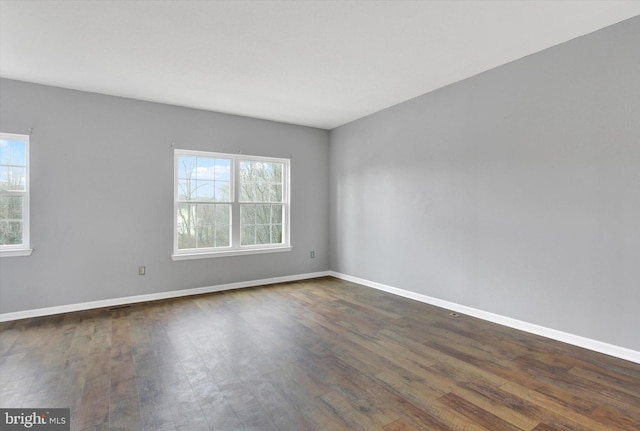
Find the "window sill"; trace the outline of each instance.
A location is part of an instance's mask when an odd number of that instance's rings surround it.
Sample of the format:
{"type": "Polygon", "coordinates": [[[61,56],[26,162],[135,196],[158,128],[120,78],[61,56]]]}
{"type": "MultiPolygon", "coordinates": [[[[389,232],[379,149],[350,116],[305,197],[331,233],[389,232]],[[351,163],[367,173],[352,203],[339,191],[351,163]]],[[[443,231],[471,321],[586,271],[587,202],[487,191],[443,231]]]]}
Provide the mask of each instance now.
{"type": "Polygon", "coordinates": [[[284,252],[288,252],[292,250],[292,246],[280,246],[276,247],[271,247],[251,249],[240,249],[220,251],[213,252],[211,251],[204,252],[182,253],[174,254],[171,256],[172,260],[176,261],[197,259],[201,259],[222,257],[246,255],[271,253],[284,252]]]}
{"type": "Polygon", "coordinates": [[[14,257],[29,256],[33,253],[33,249],[6,249],[4,250],[0,250],[0,257],[14,257]]]}

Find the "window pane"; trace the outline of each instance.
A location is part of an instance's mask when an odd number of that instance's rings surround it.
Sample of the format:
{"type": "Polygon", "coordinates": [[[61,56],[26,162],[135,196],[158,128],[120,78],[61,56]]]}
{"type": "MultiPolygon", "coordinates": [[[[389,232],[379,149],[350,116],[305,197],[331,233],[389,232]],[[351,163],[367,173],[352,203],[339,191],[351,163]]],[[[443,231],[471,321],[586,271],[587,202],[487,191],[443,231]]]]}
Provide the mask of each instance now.
{"type": "Polygon", "coordinates": [[[6,166],[0,166],[0,190],[9,190],[20,191],[25,190],[26,182],[26,168],[22,167],[6,166]]]}
{"type": "Polygon", "coordinates": [[[273,181],[275,182],[282,183],[282,180],[283,176],[282,175],[284,166],[283,165],[283,164],[278,163],[274,163],[273,166],[273,181]]]}
{"type": "Polygon", "coordinates": [[[178,223],[187,226],[195,226],[195,218],[196,204],[179,204],[178,207],[178,223]]]}
{"type": "Polygon", "coordinates": [[[240,215],[241,225],[251,224],[255,224],[255,205],[241,205],[240,210],[240,215]]]}
{"type": "Polygon", "coordinates": [[[275,224],[282,224],[283,205],[272,205],[271,208],[271,222],[275,224]]]}
{"type": "Polygon", "coordinates": [[[22,221],[0,221],[0,245],[15,245],[22,244],[22,221]]]}
{"type": "Polygon", "coordinates": [[[270,226],[268,225],[256,225],[256,244],[269,244],[271,243],[270,236],[270,226]]]}
{"type": "Polygon", "coordinates": [[[255,169],[255,164],[257,163],[246,161],[241,161],[240,164],[240,173],[241,179],[250,182],[255,181],[255,175],[254,177],[255,169]]]}
{"type": "Polygon", "coordinates": [[[270,202],[270,188],[269,184],[265,183],[254,183],[254,202],[270,202]]]}
{"type": "Polygon", "coordinates": [[[271,222],[270,214],[271,212],[271,206],[269,205],[256,205],[256,224],[270,224],[271,222]]]}
{"type": "Polygon", "coordinates": [[[214,180],[214,159],[209,157],[202,157],[197,157],[196,168],[196,178],[199,180],[214,180]]]}
{"type": "Polygon", "coordinates": [[[21,221],[23,216],[23,196],[0,196],[0,220],[9,221],[21,221]]]}
{"type": "Polygon", "coordinates": [[[215,181],[215,201],[227,202],[231,201],[230,194],[230,181],[215,181]]]}
{"type": "Polygon", "coordinates": [[[230,246],[231,208],[231,204],[219,205],[198,204],[198,217],[197,222],[199,234],[197,248],[212,247],[230,246]]]}
{"type": "Polygon", "coordinates": [[[198,225],[207,224],[214,224],[215,205],[201,204],[196,206],[197,223],[198,225]]]}
{"type": "Polygon", "coordinates": [[[0,139],[0,165],[22,166],[26,166],[26,142],[8,139],[0,139]]]}
{"type": "Polygon", "coordinates": [[[255,225],[243,225],[245,226],[241,226],[241,245],[252,245],[256,244],[255,231],[255,225]]]}
{"type": "Polygon", "coordinates": [[[282,202],[282,186],[278,184],[274,185],[271,185],[270,190],[269,202],[282,202]]]}
{"type": "Polygon", "coordinates": [[[195,181],[185,180],[178,180],[178,201],[184,201],[195,200],[195,191],[194,193],[195,185],[195,181]]]}
{"type": "Polygon", "coordinates": [[[202,201],[212,201],[214,197],[214,181],[206,181],[198,180],[196,183],[196,199],[202,201]]]}
{"type": "Polygon", "coordinates": [[[215,246],[218,247],[227,247],[231,245],[230,238],[230,225],[217,225],[215,229],[216,229],[216,233],[215,246]]]}
{"type": "Polygon", "coordinates": [[[281,243],[283,242],[282,233],[282,225],[277,224],[279,225],[272,225],[271,228],[271,243],[276,244],[281,243]]]}
{"type": "Polygon", "coordinates": [[[215,159],[214,165],[215,179],[217,181],[224,181],[228,182],[231,181],[231,160],[227,159],[215,159]]]}
{"type": "Polygon", "coordinates": [[[190,249],[196,247],[196,241],[195,232],[182,230],[181,230],[179,226],[178,231],[178,249],[190,249]]]}
{"type": "Polygon", "coordinates": [[[214,246],[215,230],[214,225],[204,224],[198,224],[197,229],[197,248],[201,248],[212,247],[214,246]]]}
{"type": "Polygon", "coordinates": [[[249,183],[243,182],[240,187],[240,201],[243,202],[252,202],[256,200],[254,198],[255,194],[255,187],[253,183],[249,183]]]}
{"type": "Polygon", "coordinates": [[[231,205],[227,204],[225,205],[215,204],[215,210],[214,221],[216,225],[231,225],[231,205]]]}
{"type": "Polygon", "coordinates": [[[178,206],[177,223],[178,249],[196,248],[196,231],[195,214],[196,206],[192,204],[184,204],[178,206]]]}
{"type": "Polygon", "coordinates": [[[178,165],[178,179],[196,179],[196,168],[197,158],[192,156],[179,156],[178,165]]]}

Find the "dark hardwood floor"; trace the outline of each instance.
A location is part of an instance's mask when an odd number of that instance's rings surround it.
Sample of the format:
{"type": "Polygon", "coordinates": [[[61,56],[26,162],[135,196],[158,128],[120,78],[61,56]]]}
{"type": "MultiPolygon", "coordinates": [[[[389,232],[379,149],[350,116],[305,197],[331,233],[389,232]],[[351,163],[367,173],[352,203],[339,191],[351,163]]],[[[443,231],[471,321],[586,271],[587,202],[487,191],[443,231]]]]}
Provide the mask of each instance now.
{"type": "Polygon", "coordinates": [[[336,279],[326,278],[141,304],[115,310],[104,309],[0,323],[0,378],[2,407],[71,407],[72,430],[320,430],[406,431],[411,430],[640,430],[640,365],[464,316],[452,317],[448,311],[336,279]]]}

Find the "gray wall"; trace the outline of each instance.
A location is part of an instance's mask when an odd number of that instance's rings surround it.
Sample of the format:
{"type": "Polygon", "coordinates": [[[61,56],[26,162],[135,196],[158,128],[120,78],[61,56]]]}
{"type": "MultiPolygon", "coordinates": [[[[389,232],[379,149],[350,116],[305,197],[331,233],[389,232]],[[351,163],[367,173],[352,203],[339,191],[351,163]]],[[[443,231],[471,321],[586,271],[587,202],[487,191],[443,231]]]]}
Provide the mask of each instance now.
{"type": "Polygon", "coordinates": [[[640,117],[640,18],[635,18],[411,100],[331,131],[331,268],[339,272],[635,350],[640,350],[640,117]]]}
{"type": "Polygon", "coordinates": [[[31,257],[0,258],[0,312],[4,313],[46,307],[328,270],[328,184],[329,132],[322,130],[69,90],[2,79],[0,83],[0,131],[24,134],[31,126],[31,235],[34,252],[31,257]],[[172,262],[173,158],[172,141],[179,148],[282,157],[292,156],[292,252],[172,262]],[[138,265],[146,265],[147,275],[137,276],[138,265]],[[315,260],[309,258],[309,250],[316,250],[315,260]]]}

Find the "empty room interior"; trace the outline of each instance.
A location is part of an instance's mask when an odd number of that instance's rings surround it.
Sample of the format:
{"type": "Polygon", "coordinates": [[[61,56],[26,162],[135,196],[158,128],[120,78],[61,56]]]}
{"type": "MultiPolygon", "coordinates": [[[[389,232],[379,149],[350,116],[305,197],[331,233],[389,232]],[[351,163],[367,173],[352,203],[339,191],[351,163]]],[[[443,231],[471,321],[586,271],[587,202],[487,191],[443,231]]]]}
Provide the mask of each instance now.
{"type": "Polygon", "coordinates": [[[0,429],[141,430],[398,430],[640,430],[640,1],[592,1],[134,1],[0,0],[0,429]],[[36,421],[62,420],[60,429],[36,421]]]}

